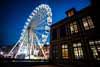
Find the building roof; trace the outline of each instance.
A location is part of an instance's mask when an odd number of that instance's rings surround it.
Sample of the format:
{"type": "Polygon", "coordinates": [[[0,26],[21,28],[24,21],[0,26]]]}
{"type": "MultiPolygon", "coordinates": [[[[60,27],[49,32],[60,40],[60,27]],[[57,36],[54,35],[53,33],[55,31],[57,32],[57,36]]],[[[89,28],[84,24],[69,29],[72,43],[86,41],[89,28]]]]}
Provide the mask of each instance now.
{"type": "MultiPolygon", "coordinates": [[[[57,25],[62,24],[69,21],[76,16],[81,16],[79,15],[84,16],[85,14],[84,13],[88,12],[89,14],[92,10],[93,12],[93,9],[91,9],[91,5],[87,7],[86,7],[81,10],[76,12],[76,14],[70,17],[67,16],[63,19],[59,21],[52,25],[50,26],[53,27],[57,25]]],[[[69,9],[72,10],[70,9],[75,9],[73,8],[69,9]]],[[[66,10],[66,12],[67,12],[67,11],[66,10]]],[[[68,10],[68,11],[69,11],[69,10],[68,10]]]]}

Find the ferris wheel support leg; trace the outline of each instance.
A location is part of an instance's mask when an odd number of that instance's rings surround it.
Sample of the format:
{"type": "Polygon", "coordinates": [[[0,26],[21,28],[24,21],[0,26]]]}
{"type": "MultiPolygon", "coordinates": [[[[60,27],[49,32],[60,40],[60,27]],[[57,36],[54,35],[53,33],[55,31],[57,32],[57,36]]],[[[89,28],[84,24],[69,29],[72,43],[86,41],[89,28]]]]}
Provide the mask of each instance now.
{"type": "Polygon", "coordinates": [[[40,48],[44,56],[45,58],[46,56],[42,47],[41,45],[40,48]]]}
{"type": "MultiPolygon", "coordinates": [[[[38,42],[38,44],[45,58],[45,54],[40,43],[38,42]]],[[[35,35],[37,40],[38,41],[39,41],[38,37],[36,35],[35,33],[35,35]]]]}
{"type": "Polygon", "coordinates": [[[8,57],[14,49],[18,44],[19,41],[17,41],[17,42],[14,46],[10,51],[8,54],[8,57]]]}
{"type": "Polygon", "coordinates": [[[32,55],[33,53],[33,48],[34,50],[33,41],[33,32],[32,34],[31,37],[32,35],[32,40],[31,44],[32,48],[32,55]]]}
{"type": "Polygon", "coordinates": [[[23,44],[23,42],[22,42],[14,58],[16,58],[23,44]]]}
{"type": "Polygon", "coordinates": [[[30,55],[32,55],[32,48],[33,40],[32,31],[30,31],[30,36],[31,40],[30,47],[30,55]]]}
{"type": "Polygon", "coordinates": [[[30,28],[28,28],[28,55],[30,60],[30,38],[29,34],[30,32],[30,28]]]}

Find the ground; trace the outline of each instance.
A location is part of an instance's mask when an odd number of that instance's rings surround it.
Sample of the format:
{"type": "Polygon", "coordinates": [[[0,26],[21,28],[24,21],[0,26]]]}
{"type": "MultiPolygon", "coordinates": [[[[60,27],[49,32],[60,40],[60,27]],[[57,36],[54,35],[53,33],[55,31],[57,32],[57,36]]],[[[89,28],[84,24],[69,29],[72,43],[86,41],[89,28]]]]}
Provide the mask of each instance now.
{"type": "MultiPolygon", "coordinates": [[[[33,66],[33,67],[58,67],[58,66],[55,65],[37,65],[37,66],[33,66]]],[[[60,66],[59,67],[60,67],[60,66]]]]}

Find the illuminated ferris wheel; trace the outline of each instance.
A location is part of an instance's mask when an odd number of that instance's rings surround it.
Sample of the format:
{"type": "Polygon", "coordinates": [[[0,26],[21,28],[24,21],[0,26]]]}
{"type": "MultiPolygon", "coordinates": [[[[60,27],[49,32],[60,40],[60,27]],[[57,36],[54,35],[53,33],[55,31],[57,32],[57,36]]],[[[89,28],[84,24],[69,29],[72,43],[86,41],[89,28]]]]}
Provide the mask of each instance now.
{"type": "Polygon", "coordinates": [[[13,58],[18,58],[18,59],[22,57],[22,59],[40,59],[47,58],[47,57],[43,48],[43,47],[45,44],[49,44],[48,39],[48,38],[50,31],[50,27],[52,23],[52,14],[51,9],[48,5],[44,4],[42,4],[40,5],[34,9],[32,13],[30,14],[28,19],[27,20],[27,21],[24,26],[24,29],[23,29],[20,37],[18,41],[11,50],[8,54],[9,55],[13,58]]]}

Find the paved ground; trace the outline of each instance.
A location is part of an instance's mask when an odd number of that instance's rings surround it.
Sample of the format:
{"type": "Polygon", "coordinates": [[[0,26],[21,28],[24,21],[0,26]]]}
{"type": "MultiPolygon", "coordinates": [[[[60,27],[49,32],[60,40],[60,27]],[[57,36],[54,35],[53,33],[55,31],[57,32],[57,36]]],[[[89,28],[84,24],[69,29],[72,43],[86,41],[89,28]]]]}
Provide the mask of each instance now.
{"type": "Polygon", "coordinates": [[[59,67],[55,65],[38,65],[36,66],[32,66],[35,67],[59,67]]]}

